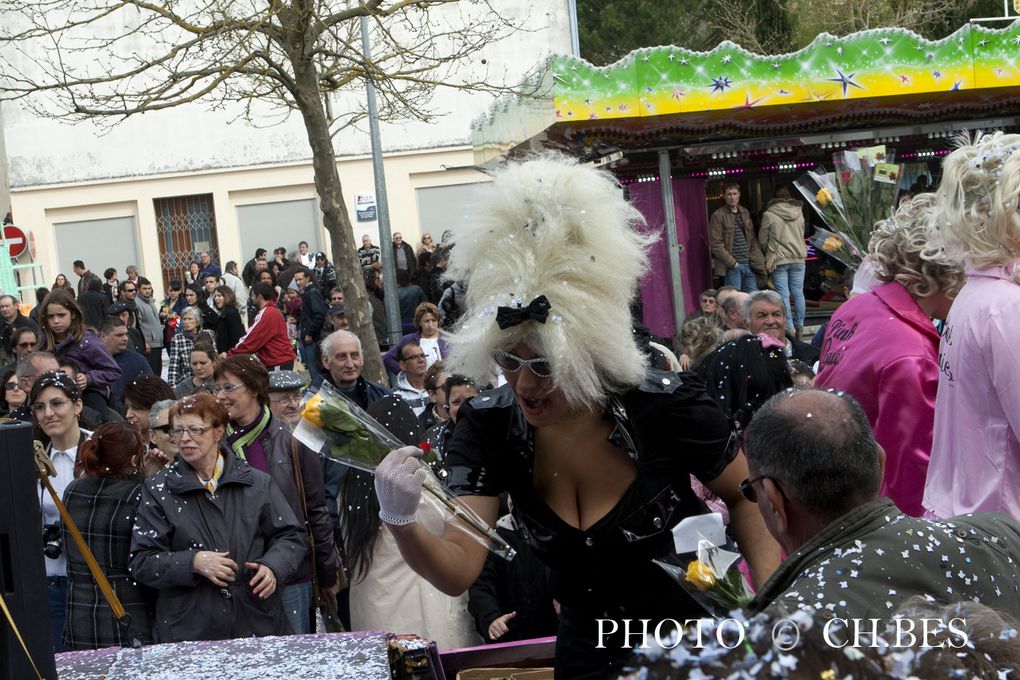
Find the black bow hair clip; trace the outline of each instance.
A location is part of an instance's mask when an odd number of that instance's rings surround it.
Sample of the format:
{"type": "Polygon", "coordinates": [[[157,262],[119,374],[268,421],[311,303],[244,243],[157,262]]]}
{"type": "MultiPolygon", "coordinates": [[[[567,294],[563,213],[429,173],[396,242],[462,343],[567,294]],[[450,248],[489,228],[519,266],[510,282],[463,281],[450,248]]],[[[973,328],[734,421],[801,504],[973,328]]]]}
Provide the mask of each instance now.
{"type": "Polygon", "coordinates": [[[526,307],[507,307],[501,306],[497,308],[496,322],[501,330],[513,327],[530,320],[545,324],[548,317],[551,306],[546,296],[541,295],[533,299],[526,307]]]}

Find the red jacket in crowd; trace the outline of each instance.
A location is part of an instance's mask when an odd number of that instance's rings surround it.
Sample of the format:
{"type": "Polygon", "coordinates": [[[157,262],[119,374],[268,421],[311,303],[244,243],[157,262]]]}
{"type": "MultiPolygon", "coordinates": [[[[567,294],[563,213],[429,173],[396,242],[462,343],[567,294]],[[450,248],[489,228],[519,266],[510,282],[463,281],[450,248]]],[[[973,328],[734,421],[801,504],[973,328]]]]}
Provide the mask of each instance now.
{"type": "Polygon", "coordinates": [[[246,353],[256,355],[268,369],[294,361],[295,355],[287,331],[286,322],[282,314],[273,304],[269,304],[258,312],[251,327],[234,348],[229,351],[229,355],[246,353]]]}

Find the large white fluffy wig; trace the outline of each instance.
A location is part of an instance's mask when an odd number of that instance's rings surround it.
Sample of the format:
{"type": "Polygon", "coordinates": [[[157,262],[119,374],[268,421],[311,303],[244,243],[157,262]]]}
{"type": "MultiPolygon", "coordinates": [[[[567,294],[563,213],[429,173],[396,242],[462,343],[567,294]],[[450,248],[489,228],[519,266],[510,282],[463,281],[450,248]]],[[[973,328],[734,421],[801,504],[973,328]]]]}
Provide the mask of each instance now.
{"type": "MultiPolygon", "coordinates": [[[[981,135],[972,143],[960,147],[947,156],[943,163],[943,176],[936,193],[935,222],[949,257],[961,261],[966,260],[978,268],[1002,267],[1020,258],[1020,213],[1017,208],[1020,197],[1020,135],[998,133],[981,135]]],[[[1014,279],[1020,284],[1020,268],[1016,268],[1014,279]]]]}
{"type": "Polygon", "coordinates": [[[498,173],[465,225],[456,234],[447,277],[467,282],[465,315],[452,333],[449,361],[452,369],[482,381],[496,369],[490,356],[495,348],[509,350],[521,343],[550,360],[553,381],[573,407],[597,408],[611,394],[639,384],[645,371],[645,358],[633,338],[629,305],[647,265],[647,248],[654,239],[635,230],[644,222],[640,213],[625,199],[621,187],[611,175],[580,164],[561,154],[546,153],[512,164],[498,173]],[[544,294],[550,306],[545,324],[531,319],[502,331],[496,321],[498,307],[523,308],[544,294]]]}

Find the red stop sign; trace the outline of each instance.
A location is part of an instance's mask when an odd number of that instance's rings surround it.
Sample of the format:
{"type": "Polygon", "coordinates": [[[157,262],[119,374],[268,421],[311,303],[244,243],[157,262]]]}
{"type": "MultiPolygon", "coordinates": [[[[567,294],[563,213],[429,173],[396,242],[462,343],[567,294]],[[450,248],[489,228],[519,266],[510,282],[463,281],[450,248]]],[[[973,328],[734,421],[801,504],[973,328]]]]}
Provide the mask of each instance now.
{"type": "Polygon", "coordinates": [[[3,228],[3,235],[9,250],[10,257],[19,257],[26,249],[28,240],[24,232],[19,228],[13,225],[5,225],[3,228]]]}

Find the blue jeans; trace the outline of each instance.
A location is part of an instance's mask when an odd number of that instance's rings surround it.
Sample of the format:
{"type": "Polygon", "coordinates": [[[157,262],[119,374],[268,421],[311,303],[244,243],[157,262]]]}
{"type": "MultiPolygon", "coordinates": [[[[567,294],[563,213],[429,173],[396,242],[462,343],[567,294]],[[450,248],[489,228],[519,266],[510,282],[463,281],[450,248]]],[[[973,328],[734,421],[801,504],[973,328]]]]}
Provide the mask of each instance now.
{"type": "Polygon", "coordinates": [[[724,284],[735,288],[743,292],[751,293],[758,290],[757,283],[757,277],[749,264],[745,263],[738,263],[737,267],[727,270],[725,277],[724,284]]]}
{"type": "Polygon", "coordinates": [[[310,379],[313,383],[322,372],[319,362],[319,350],[318,343],[305,344],[303,341],[301,344],[301,359],[310,375],[310,379]]]}
{"type": "Polygon", "coordinates": [[[310,611],[312,599],[312,583],[310,582],[284,586],[281,595],[285,614],[295,634],[305,634],[312,633],[310,622],[310,611]]]}
{"type": "Polygon", "coordinates": [[[62,639],[66,615],[66,603],[68,584],[68,577],[50,576],[48,580],[48,586],[49,606],[53,640],[54,654],[68,651],[65,647],[62,639]]]}
{"type": "Polygon", "coordinates": [[[783,299],[786,307],[787,330],[792,333],[795,328],[803,328],[805,315],[805,303],[803,290],[806,265],[802,262],[777,265],[776,269],[772,274],[772,280],[776,290],[783,299]],[[790,300],[792,294],[793,308],[791,314],[791,305],[790,300]]]}

